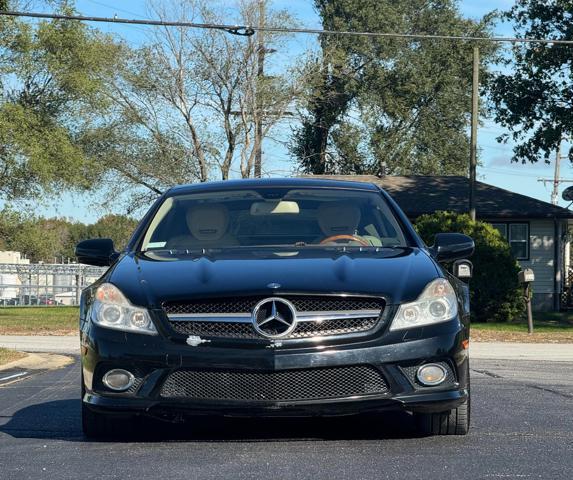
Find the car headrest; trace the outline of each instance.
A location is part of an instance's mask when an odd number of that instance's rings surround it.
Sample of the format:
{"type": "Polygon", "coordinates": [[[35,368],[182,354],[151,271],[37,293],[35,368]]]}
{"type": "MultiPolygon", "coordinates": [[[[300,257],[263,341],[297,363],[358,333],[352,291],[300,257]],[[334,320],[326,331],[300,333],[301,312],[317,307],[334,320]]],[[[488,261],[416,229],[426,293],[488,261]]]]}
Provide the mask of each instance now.
{"type": "Polygon", "coordinates": [[[206,205],[192,208],[187,212],[186,219],[189,230],[194,237],[199,240],[217,240],[223,237],[227,231],[229,220],[228,211],[226,207],[222,205],[212,204],[214,205],[206,205]]]}
{"type": "Polygon", "coordinates": [[[351,235],[355,233],[360,221],[361,215],[360,209],[356,206],[338,202],[334,203],[322,203],[318,210],[318,222],[321,229],[326,236],[342,235],[344,234],[351,235]]]}

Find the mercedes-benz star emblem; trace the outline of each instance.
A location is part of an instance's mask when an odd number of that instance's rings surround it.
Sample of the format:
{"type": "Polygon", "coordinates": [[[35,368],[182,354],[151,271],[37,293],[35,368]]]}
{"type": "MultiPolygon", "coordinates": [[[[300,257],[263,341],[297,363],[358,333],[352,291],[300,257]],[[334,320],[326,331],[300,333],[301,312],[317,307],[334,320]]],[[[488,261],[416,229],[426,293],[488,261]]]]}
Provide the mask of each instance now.
{"type": "Polygon", "coordinates": [[[259,302],[254,308],[252,312],[252,320],[254,329],[260,334],[269,338],[279,338],[284,337],[291,333],[296,327],[297,321],[295,307],[288,301],[281,298],[268,298],[259,302]]]}

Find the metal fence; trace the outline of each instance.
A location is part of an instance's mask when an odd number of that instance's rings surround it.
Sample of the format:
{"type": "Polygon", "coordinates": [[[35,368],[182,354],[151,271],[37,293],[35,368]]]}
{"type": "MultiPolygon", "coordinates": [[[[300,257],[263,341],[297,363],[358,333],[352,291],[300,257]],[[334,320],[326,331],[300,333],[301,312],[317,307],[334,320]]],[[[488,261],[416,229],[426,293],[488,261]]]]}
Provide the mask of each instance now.
{"type": "Polygon", "coordinates": [[[105,272],[106,268],[96,267],[78,264],[0,264],[0,307],[17,306],[42,306],[65,305],[78,305],[82,289],[94,282],[105,272]]]}

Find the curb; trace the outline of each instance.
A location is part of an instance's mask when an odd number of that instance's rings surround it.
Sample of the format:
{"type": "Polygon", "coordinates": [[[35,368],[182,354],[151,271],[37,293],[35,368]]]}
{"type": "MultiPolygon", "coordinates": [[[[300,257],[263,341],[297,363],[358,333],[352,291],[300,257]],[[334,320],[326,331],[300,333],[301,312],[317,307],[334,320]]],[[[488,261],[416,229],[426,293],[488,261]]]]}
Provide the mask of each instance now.
{"type": "Polygon", "coordinates": [[[0,383],[2,387],[22,380],[36,374],[50,370],[60,369],[73,363],[74,359],[71,357],[63,355],[43,353],[41,354],[30,353],[25,357],[5,364],[0,367],[0,382],[3,378],[8,381],[0,383]],[[7,374],[4,377],[3,373],[7,374]]]}

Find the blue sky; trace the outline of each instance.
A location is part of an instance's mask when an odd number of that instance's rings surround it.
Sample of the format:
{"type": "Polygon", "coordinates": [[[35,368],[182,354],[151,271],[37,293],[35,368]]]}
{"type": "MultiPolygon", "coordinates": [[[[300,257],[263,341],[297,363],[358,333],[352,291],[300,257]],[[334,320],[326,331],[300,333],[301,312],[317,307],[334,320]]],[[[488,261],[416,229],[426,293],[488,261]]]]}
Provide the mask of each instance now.
{"type": "MultiPolygon", "coordinates": [[[[490,121],[485,121],[479,132],[479,144],[482,166],[478,168],[478,179],[487,183],[549,202],[552,185],[537,182],[539,177],[552,177],[554,165],[538,164],[529,165],[511,164],[511,144],[499,144],[495,139],[505,131],[490,121]]],[[[93,205],[93,198],[65,194],[60,198],[56,199],[37,209],[36,213],[47,216],[66,216],[85,222],[93,222],[104,212],[93,205]]],[[[145,0],[77,0],[77,7],[81,14],[99,16],[114,16],[133,18],[149,18],[145,0]]],[[[273,7],[287,9],[296,17],[301,25],[315,28],[321,26],[309,0],[273,0],[273,7]]],[[[468,17],[479,18],[494,9],[506,9],[514,3],[509,0],[463,0],[459,2],[461,12],[468,17]]],[[[145,40],[146,33],[150,27],[118,25],[100,25],[101,28],[122,36],[128,41],[137,44],[145,40]]],[[[271,145],[265,145],[266,157],[273,157],[273,167],[279,171],[289,171],[294,164],[289,160],[287,151],[283,148],[271,145]]],[[[289,47],[290,51],[302,51],[315,45],[315,37],[302,35],[295,38],[289,47]]],[[[573,173],[570,163],[564,160],[561,167],[561,178],[573,178],[573,173]]],[[[501,25],[497,31],[498,36],[511,34],[511,29],[508,25],[501,25]]],[[[237,0],[226,0],[232,8],[237,0]]],[[[280,51],[275,56],[275,61],[280,61],[280,51]]],[[[570,184],[561,185],[560,191],[570,184]]],[[[566,206],[565,202],[560,200],[561,205],[566,206]]]]}

